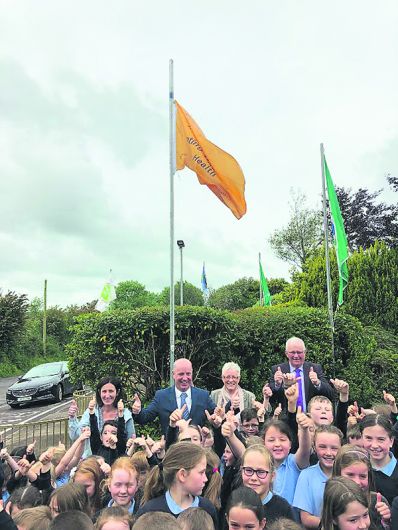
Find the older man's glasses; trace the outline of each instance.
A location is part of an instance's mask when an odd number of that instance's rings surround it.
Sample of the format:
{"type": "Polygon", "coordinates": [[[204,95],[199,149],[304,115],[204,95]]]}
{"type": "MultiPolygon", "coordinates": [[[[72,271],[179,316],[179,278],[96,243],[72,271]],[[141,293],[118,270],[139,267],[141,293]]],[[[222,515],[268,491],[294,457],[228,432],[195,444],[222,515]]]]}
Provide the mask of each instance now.
{"type": "Polygon", "coordinates": [[[256,474],[258,478],[263,479],[264,479],[268,476],[269,472],[268,470],[260,469],[254,469],[250,467],[242,467],[243,472],[246,476],[250,477],[256,474]]]}
{"type": "Polygon", "coordinates": [[[238,380],[239,378],[239,376],[229,375],[225,376],[224,374],[223,378],[226,380],[238,380]]]}

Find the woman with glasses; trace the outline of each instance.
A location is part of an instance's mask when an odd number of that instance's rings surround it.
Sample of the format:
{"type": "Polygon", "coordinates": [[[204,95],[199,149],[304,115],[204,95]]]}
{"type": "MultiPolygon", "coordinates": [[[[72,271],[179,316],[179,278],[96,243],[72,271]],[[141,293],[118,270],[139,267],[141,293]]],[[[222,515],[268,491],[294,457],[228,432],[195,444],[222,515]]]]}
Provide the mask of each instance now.
{"type": "Polygon", "coordinates": [[[268,525],[273,521],[281,517],[294,519],[291,506],[286,500],[272,492],[272,485],[275,475],[275,469],[272,455],[263,445],[253,445],[245,450],[242,458],[241,475],[243,484],[252,489],[260,496],[264,509],[265,517],[268,525]]]}
{"type": "Polygon", "coordinates": [[[253,401],[255,401],[255,395],[251,392],[241,388],[239,385],[241,371],[239,365],[233,362],[224,363],[222,370],[222,375],[223,387],[212,391],[210,395],[211,398],[217,406],[222,407],[226,406],[229,403],[231,403],[231,409],[242,411],[253,406],[253,401]]]}

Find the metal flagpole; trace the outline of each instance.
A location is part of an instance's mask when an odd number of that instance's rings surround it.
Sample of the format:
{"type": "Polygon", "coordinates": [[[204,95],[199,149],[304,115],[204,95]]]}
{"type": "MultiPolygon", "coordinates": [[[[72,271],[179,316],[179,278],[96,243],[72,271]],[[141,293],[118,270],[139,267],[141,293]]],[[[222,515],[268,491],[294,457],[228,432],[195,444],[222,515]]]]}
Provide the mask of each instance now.
{"type": "Polygon", "coordinates": [[[260,270],[261,258],[261,254],[259,251],[259,266],[260,286],[259,285],[260,306],[264,305],[264,303],[262,303],[263,296],[262,289],[261,281],[260,270]]]}
{"type": "Polygon", "coordinates": [[[327,221],[326,200],[325,174],[324,159],[324,148],[323,143],[320,144],[321,160],[322,188],[323,204],[323,219],[324,229],[325,251],[326,270],[327,282],[328,311],[329,315],[329,320],[331,328],[332,334],[332,343],[331,341],[333,360],[335,359],[334,344],[334,329],[333,306],[332,299],[331,282],[330,269],[329,248],[328,225],[327,221]]]}
{"type": "Polygon", "coordinates": [[[176,121],[174,95],[173,64],[173,59],[169,59],[169,153],[170,175],[170,355],[169,359],[170,369],[170,385],[174,384],[172,375],[174,362],[175,340],[175,307],[174,284],[174,176],[176,169],[176,121]]]}

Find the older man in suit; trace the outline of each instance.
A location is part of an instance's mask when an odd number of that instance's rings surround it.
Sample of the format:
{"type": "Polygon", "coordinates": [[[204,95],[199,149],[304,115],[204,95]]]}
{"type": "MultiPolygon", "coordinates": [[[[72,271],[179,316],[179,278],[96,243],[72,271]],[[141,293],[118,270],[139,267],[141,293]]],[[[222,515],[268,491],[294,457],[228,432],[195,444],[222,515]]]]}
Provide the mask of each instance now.
{"type": "Polygon", "coordinates": [[[162,433],[166,435],[170,415],[173,411],[186,405],[183,415],[183,419],[191,419],[193,424],[202,426],[206,420],[205,410],[208,410],[211,415],[214,412],[215,404],[211,399],[208,391],[192,386],[192,381],[193,371],[191,362],[187,359],[181,358],[174,362],[173,372],[174,386],[157,391],[151,403],[145,409],[141,409],[141,403],[137,395],[135,398],[132,411],[135,424],[145,424],[151,422],[158,416],[160,420],[162,433]]]}
{"type": "Polygon", "coordinates": [[[305,361],[306,351],[305,345],[302,339],[295,337],[291,337],[286,343],[285,355],[289,361],[272,366],[272,373],[269,381],[269,385],[273,393],[273,400],[284,405],[286,404],[284,389],[294,383],[298,380],[299,390],[299,396],[297,404],[301,406],[304,413],[307,409],[307,405],[311,398],[317,395],[322,395],[332,400],[334,399],[334,391],[324,375],[322,368],[319,364],[305,361]]]}

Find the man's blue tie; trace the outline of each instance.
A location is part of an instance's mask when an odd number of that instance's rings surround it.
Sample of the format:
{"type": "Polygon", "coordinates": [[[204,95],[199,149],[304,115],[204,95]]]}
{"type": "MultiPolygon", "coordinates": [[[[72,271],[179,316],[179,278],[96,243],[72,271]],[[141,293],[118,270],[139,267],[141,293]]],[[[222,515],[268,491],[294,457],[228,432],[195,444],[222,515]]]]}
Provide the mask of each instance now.
{"type": "MultiPolygon", "coordinates": [[[[303,411],[304,411],[303,406],[303,398],[302,385],[302,381],[300,380],[297,382],[298,386],[298,394],[297,407],[300,406],[302,410],[303,411]]],[[[295,374],[296,378],[299,378],[301,375],[301,371],[298,367],[296,370],[295,368],[295,374]]]]}
{"type": "MultiPolygon", "coordinates": [[[[187,393],[183,392],[181,394],[181,409],[186,403],[187,393]]],[[[189,418],[189,413],[188,406],[187,406],[182,415],[184,420],[188,420],[189,418]]]]}

